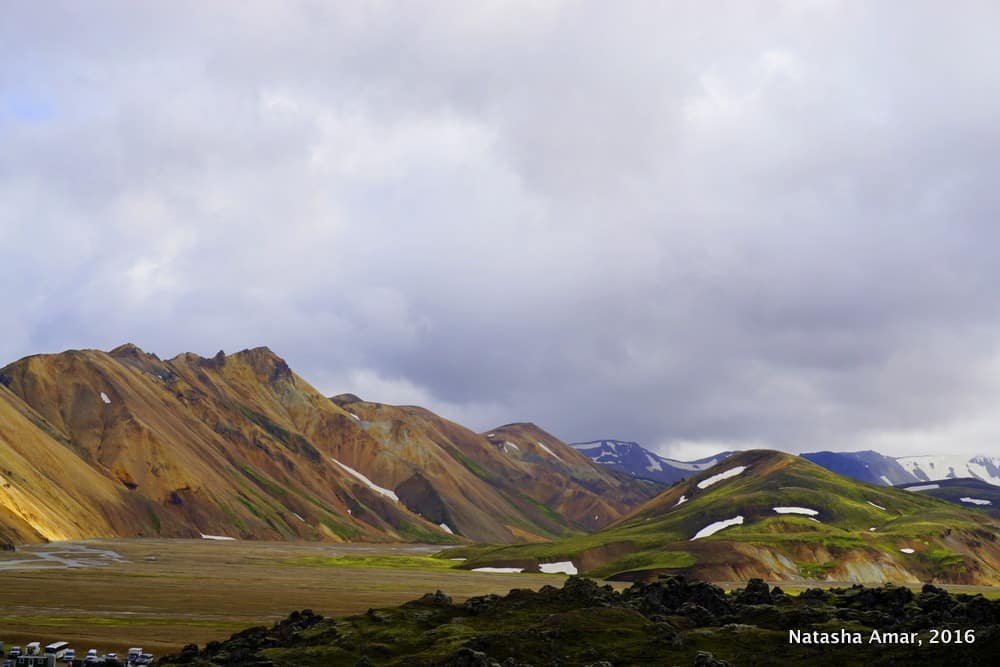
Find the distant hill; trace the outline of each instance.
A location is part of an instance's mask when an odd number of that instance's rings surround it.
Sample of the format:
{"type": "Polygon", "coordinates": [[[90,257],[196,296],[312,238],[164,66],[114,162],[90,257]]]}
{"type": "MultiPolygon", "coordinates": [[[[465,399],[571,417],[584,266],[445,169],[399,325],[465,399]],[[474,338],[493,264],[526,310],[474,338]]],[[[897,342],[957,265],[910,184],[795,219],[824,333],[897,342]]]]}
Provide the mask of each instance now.
{"type": "Polygon", "coordinates": [[[967,457],[946,455],[926,456],[888,457],[873,451],[847,452],[822,451],[813,453],[806,453],[801,456],[833,471],[871,484],[898,485],[926,481],[960,478],[976,478],[990,484],[1000,486],[1000,458],[984,456],[967,457]]]}
{"type": "Polygon", "coordinates": [[[265,347],[209,357],[186,353],[165,361],[130,344],[110,351],[78,350],[28,357],[0,369],[0,544],[101,537],[147,536],[346,541],[407,541],[454,543],[467,539],[498,543],[542,540],[606,526],[659,491],[655,485],[623,476],[589,461],[538,428],[524,435],[547,444],[557,457],[514,455],[500,450],[487,438],[422,408],[376,404],[348,394],[328,399],[293,372],[284,360],[265,347]]]}
{"type": "Polygon", "coordinates": [[[729,450],[712,456],[689,462],[665,458],[643,447],[636,442],[607,439],[584,442],[572,443],[571,446],[594,461],[637,478],[648,479],[667,484],[671,484],[711,467],[731,454],[729,450]]]}
{"type": "Polygon", "coordinates": [[[1000,518],[1000,487],[972,478],[952,479],[940,480],[933,482],[921,482],[898,486],[898,488],[948,501],[967,508],[980,510],[988,513],[995,518],[1000,518]]]}
{"type": "Polygon", "coordinates": [[[464,567],[502,566],[533,570],[547,562],[588,575],[621,579],[647,579],[662,573],[682,573],[713,581],[744,581],[752,576],[772,580],[807,580],[871,582],[939,582],[1000,585],[1000,524],[986,514],[913,492],[862,483],[834,473],[797,456],[766,450],[737,452],[718,465],[668,489],[611,526],[590,535],[565,539],[546,544],[492,548],[466,547],[452,553],[469,557],[464,567]]]}

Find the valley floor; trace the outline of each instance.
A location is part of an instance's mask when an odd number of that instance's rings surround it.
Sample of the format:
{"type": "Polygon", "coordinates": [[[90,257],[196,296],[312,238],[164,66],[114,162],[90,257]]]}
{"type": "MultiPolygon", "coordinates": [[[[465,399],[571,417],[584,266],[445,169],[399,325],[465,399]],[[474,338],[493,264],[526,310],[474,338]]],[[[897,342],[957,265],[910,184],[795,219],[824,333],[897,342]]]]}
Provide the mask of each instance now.
{"type": "MultiPolygon", "coordinates": [[[[328,617],[362,613],[368,609],[394,606],[440,589],[457,601],[488,593],[505,594],[511,589],[561,585],[564,575],[479,573],[454,568],[461,563],[431,557],[441,547],[426,545],[384,545],[146,539],[118,539],[33,545],[0,556],[0,640],[8,646],[34,642],[69,641],[78,651],[95,648],[102,653],[138,646],[159,655],[179,651],[183,645],[225,639],[232,633],[254,625],[271,625],[293,610],[309,608],[328,617]]],[[[983,593],[992,598],[1000,597],[998,587],[944,586],[954,592],[983,593]]],[[[808,584],[780,584],[793,595],[808,584]]],[[[744,586],[745,582],[719,582],[728,589],[744,586]]],[[[616,583],[615,588],[621,590],[628,584],[616,583]]]]}
{"type": "Polygon", "coordinates": [[[439,588],[458,600],[489,593],[503,594],[512,588],[538,588],[546,584],[560,585],[563,575],[497,574],[450,569],[459,563],[429,558],[440,546],[380,545],[147,539],[118,539],[36,545],[0,553],[0,641],[9,646],[31,642],[69,641],[78,651],[95,648],[102,653],[138,646],[157,654],[179,651],[182,645],[222,639],[248,626],[274,623],[295,609],[310,608],[329,617],[359,613],[371,608],[393,606],[439,588]]]}

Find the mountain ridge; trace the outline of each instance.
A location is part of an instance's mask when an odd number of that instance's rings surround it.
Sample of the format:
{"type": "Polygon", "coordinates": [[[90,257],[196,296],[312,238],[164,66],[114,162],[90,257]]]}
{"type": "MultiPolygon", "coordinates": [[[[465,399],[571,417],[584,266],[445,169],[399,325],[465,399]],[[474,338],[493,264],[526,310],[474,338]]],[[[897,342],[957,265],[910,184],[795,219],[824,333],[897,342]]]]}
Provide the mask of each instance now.
{"type": "Polygon", "coordinates": [[[724,451],[712,456],[692,461],[682,461],[661,456],[633,441],[626,441],[606,438],[588,441],[571,443],[571,446],[596,462],[638,478],[648,479],[667,484],[672,484],[714,465],[731,454],[731,451],[724,451]]]}
{"type": "MultiPolygon", "coordinates": [[[[187,351],[165,360],[128,342],[109,351],[79,350],[27,356],[0,369],[0,407],[9,418],[0,421],[0,459],[8,465],[0,473],[0,541],[16,542],[101,536],[225,536],[246,539],[278,539],[453,542],[468,539],[497,542],[541,540],[605,525],[658,490],[617,476],[587,461],[574,461],[575,477],[553,460],[522,461],[499,452],[485,437],[421,408],[370,403],[352,395],[327,398],[291,370],[286,361],[265,346],[205,357],[187,351]],[[602,507],[598,521],[583,519],[595,503],[602,507]],[[563,494],[558,512],[546,504],[563,494]],[[598,497],[602,489],[614,491],[610,500],[598,497]]],[[[572,458],[569,447],[546,433],[550,447],[572,458]]]]}

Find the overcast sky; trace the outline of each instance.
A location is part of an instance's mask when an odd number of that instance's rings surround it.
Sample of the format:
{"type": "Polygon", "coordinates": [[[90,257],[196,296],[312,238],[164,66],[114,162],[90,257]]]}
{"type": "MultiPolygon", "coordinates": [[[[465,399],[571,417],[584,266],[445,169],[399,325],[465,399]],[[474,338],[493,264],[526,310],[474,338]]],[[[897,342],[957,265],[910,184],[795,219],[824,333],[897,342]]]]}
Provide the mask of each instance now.
{"type": "Polygon", "coordinates": [[[1000,64],[997,3],[837,2],[466,2],[40,3],[0,0],[0,364],[34,353],[132,342],[163,357],[267,345],[327,395],[350,391],[374,401],[421,404],[480,431],[510,421],[533,421],[567,441],[610,437],[637,440],[668,455],[690,457],[728,448],[767,446],[791,451],[876,449],[889,454],[998,452],[1000,439],[1000,64]]]}

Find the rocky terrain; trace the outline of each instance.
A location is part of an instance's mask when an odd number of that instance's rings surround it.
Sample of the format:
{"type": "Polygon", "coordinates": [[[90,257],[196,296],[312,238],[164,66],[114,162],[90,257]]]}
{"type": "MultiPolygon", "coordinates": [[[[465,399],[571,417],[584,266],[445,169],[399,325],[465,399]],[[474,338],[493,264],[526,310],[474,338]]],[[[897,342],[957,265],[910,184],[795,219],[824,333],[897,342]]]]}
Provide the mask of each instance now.
{"type": "Polygon", "coordinates": [[[190,644],[180,654],[163,658],[158,665],[257,667],[392,665],[400,666],[480,667],[677,665],[699,666],[805,664],[837,666],[931,664],[991,665],[1000,651],[1000,602],[977,595],[954,595],[928,584],[917,592],[903,587],[810,589],[794,597],[757,579],[729,593],[714,585],[673,577],[635,584],[621,592],[572,576],[561,589],[547,586],[538,591],[512,590],[508,595],[473,597],[458,605],[440,591],[401,606],[340,619],[324,618],[305,609],[272,626],[251,628],[201,649],[190,644]],[[831,645],[822,638],[845,634],[860,643],[831,645]],[[905,635],[922,644],[892,643],[905,635]],[[949,643],[933,643],[947,632],[949,643]]]}

